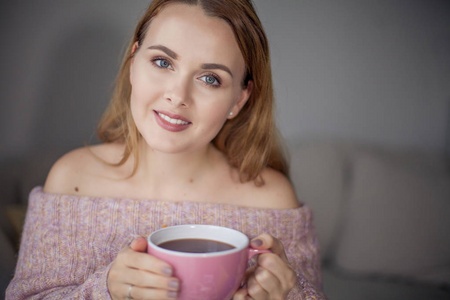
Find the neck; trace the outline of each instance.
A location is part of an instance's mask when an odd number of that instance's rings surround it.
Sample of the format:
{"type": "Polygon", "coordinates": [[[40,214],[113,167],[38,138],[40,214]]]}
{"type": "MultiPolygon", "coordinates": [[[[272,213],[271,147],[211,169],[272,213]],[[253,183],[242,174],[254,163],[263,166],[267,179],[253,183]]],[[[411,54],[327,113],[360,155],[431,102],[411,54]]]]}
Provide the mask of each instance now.
{"type": "Polygon", "coordinates": [[[134,176],[136,180],[144,182],[146,186],[156,190],[160,190],[166,187],[172,188],[177,185],[195,181],[200,179],[211,171],[217,150],[210,144],[205,147],[194,152],[172,153],[165,153],[154,150],[143,142],[140,147],[138,168],[134,176]]]}

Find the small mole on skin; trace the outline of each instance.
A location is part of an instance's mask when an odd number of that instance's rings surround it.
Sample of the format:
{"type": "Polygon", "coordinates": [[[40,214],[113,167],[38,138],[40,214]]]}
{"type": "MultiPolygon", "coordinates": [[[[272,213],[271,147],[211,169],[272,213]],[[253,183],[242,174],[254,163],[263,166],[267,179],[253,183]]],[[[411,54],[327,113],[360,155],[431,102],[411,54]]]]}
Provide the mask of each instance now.
{"type": "Polygon", "coordinates": [[[190,180],[189,178],[189,182],[192,183],[195,181],[191,178],[190,180]]]}
{"type": "Polygon", "coordinates": [[[76,187],[73,189],[77,192],[80,190],[78,189],[80,188],[76,187]]]}

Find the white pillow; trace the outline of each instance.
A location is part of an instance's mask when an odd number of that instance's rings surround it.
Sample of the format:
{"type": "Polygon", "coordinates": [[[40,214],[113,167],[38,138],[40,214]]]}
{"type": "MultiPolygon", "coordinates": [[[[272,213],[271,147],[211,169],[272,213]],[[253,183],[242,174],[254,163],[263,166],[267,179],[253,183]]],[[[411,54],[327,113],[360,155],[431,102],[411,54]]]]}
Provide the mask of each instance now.
{"type": "Polygon", "coordinates": [[[440,174],[411,172],[406,169],[365,154],[362,154],[355,158],[352,189],[348,200],[341,238],[336,250],[336,265],[348,271],[376,274],[407,276],[409,278],[450,284],[450,176],[440,174]]]}

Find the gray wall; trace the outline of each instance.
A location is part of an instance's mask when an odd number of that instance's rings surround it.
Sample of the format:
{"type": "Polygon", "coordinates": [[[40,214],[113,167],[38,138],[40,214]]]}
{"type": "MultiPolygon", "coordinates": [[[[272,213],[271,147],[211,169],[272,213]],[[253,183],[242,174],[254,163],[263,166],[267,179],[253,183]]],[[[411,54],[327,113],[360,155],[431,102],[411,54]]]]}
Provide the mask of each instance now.
{"type": "MultiPolygon", "coordinates": [[[[288,138],[340,138],[396,146],[410,146],[443,151],[450,134],[450,2],[435,0],[280,0],[255,0],[256,6],[271,42],[272,62],[278,107],[277,116],[282,133],[288,138]]],[[[124,46],[148,1],[100,0],[26,0],[16,1],[8,0],[0,3],[0,26],[2,41],[0,52],[0,160],[54,148],[67,149],[81,145],[92,138],[97,121],[107,104],[124,46]]]]}

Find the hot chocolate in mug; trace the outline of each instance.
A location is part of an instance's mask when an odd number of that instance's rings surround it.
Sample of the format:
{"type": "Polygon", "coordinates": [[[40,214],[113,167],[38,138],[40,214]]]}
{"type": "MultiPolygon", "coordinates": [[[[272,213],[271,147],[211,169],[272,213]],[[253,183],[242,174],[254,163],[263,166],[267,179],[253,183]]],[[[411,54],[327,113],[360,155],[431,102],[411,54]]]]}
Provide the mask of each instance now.
{"type": "Polygon", "coordinates": [[[230,299],[240,285],[247,267],[248,260],[256,254],[265,253],[271,251],[253,249],[249,247],[249,240],[246,235],[236,230],[224,227],[209,225],[179,225],[160,229],[149,235],[147,239],[148,243],[147,252],[152,255],[172,265],[174,272],[174,276],[180,280],[179,300],[225,300],[230,299]]]}

